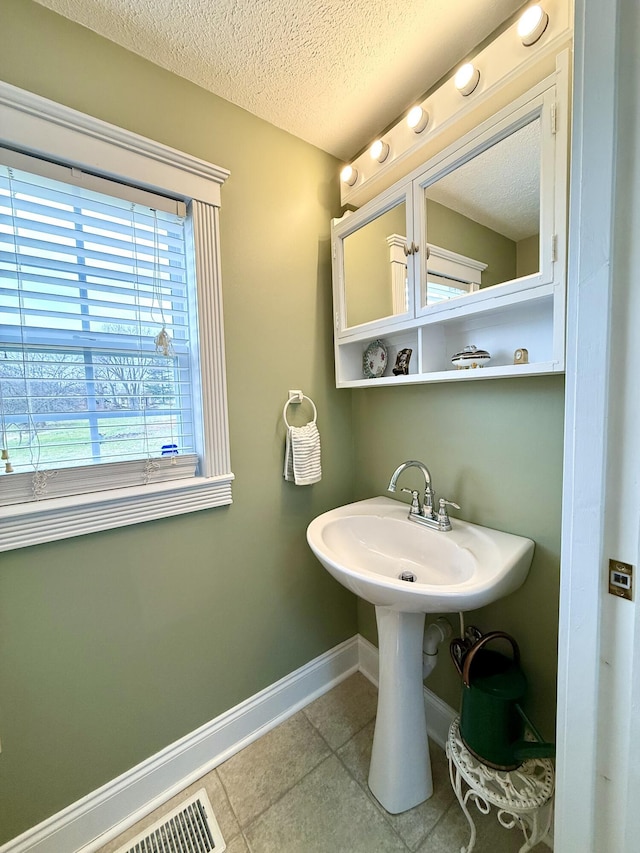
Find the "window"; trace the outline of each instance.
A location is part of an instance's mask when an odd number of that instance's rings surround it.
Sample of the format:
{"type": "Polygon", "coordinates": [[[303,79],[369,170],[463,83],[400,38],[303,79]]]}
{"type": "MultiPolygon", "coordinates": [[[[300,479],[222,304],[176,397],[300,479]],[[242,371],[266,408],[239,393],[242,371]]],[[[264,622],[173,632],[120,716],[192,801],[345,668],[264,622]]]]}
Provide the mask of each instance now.
{"type": "Polygon", "coordinates": [[[7,148],[0,150],[0,432],[4,457],[0,477],[0,550],[228,503],[231,497],[218,248],[219,187],[226,174],[223,170],[0,83],[0,140],[7,148]],[[86,167],[97,141],[107,178],[86,167]],[[43,138],[50,140],[46,160],[33,143],[43,138]],[[62,134],[51,132],[63,114],[67,126],[62,134]],[[77,154],[69,163],[69,149],[77,154]],[[41,135],[43,121],[49,134],[41,135]]]}

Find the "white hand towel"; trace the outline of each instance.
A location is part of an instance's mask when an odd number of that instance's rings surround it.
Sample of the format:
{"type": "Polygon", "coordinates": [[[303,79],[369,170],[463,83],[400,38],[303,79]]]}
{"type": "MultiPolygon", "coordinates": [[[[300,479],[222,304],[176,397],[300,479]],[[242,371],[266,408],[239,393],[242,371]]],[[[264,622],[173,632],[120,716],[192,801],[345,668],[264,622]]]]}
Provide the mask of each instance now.
{"type": "Polygon", "coordinates": [[[319,481],[322,475],[321,468],[321,450],[319,433],[315,421],[301,427],[289,426],[287,430],[284,467],[284,480],[295,482],[296,485],[308,485],[319,481]]]}

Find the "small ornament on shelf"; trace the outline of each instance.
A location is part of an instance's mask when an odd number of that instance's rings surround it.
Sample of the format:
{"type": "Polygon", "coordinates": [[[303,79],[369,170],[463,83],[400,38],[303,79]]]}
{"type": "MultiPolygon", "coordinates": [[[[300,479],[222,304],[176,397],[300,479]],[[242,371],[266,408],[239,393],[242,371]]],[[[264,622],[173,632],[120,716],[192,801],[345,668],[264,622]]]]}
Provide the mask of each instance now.
{"type": "Polygon", "coordinates": [[[409,372],[409,364],[412,353],[412,348],[404,348],[400,350],[399,349],[396,360],[395,365],[392,371],[394,375],[407,375],[409,372]]]}
{"type": "Polygon", "coordinates": [[[478,349],[475,345],[467,345],[461,351],[454,354],[451,360],[454,366],[460,369],[482,368],[490,359],[490,354],[485,350],[478,349]]]}

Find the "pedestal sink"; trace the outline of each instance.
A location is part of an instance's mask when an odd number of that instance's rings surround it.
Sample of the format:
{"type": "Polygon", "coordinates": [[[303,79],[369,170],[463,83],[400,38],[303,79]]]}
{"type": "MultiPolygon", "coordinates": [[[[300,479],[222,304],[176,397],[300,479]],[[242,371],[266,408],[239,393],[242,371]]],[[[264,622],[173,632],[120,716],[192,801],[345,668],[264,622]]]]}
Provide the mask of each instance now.
{"type": "Polygon", "coordinates": [[[422,645],[426,613],[456,612],[477,609],[513,592],[526,580],[535,547],[532,540],[451,518],[452,531],[444,532],[424,527],[408,518],[408,505],[383,496],[333,509],[312,521],[307,530],[307,542],[324,567],[345,587],[375,605],[379,639],[379,684],[378,707],[369,777],[369,789],[390,814],[405,811],[430,797],[433,792],[428,748],[422,677],[422,645]]]}

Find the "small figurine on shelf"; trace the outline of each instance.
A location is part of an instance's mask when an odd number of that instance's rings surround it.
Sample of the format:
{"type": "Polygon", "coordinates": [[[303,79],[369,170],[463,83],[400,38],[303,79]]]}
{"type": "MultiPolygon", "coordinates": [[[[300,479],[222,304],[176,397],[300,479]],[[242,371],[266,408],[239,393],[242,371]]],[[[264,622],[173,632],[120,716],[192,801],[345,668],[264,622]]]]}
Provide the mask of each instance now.
{"type": "Polygon", "coordinates": [[[485,350],[480,349],[474,345],[467,345],[461,351],[454,354],[451,360],[454,366],[460,369],[465,369],[482,368],[490,359],[490,354],[485,350]]]}
{"type": "Polygon", "coordinates": [[[399,350],[397,356],[395,365],[392,371],[394,375],[407,375],[409,372],[409,364],[412,352],[412,348],[404,348],[399,350]]]}

